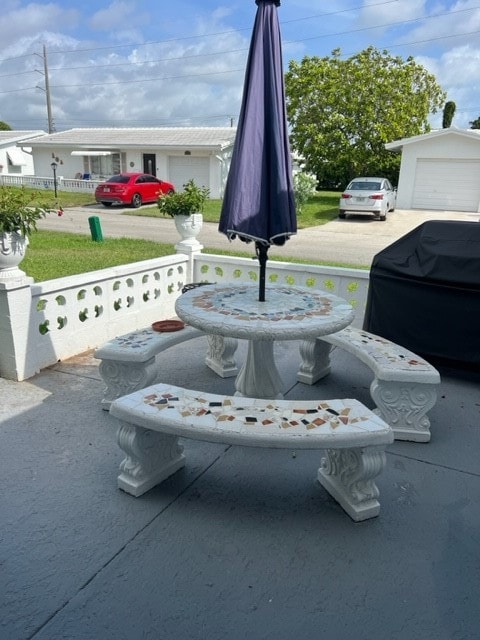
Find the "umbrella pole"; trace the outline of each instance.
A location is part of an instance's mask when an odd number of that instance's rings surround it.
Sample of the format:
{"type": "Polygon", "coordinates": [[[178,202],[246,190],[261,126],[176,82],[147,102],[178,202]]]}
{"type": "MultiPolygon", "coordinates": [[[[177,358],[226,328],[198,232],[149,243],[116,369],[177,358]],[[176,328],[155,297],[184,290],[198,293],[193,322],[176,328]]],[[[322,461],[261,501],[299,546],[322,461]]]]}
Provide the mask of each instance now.
{"type": "Polygon", "coordinates": [[[268,258],[268,246],[260,242],[256,242],[256,252],[259,262],[260,267],[259,288],[259,302],[265,302],[265,292],[266,270],[266,265],[268,258]]]}

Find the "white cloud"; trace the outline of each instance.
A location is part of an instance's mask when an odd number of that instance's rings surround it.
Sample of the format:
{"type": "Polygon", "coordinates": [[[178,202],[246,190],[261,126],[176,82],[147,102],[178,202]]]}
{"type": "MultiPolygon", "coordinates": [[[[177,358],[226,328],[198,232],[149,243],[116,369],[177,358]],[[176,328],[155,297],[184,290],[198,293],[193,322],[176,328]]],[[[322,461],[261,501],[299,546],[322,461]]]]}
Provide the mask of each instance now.
{"type": "Polygon", "coordinates": [[[93,14],[89,21],[92,28],[96,30],[103,31],[114,32],[118,30],[122,31],[148,24],[149,20],[148,14],[144,12],[142,13],[138,12],[136,5],[132,2],[128,2],[121,0],[115,0],[111,4],[93,14]]]}
{"type": "MultiPolygon", "coordinates": [[[[248,46],[256,8],[253,0],[219,3],[215,0],[176,0],[175,4],[140,3],[133,0],[99,0],[94,4],[79,5],[78,10],[66,10],[53,2],[24,4],[23,0],[5,0],[0,21],[3,37],[0,43],[0,118],[19,128],[44,128],[46,124],[45,92],[35,86],[44,87],[42,45],[47,45],[54,118],[58,129],[80,126],[199,124],[225,125],[238,115],[248,46]]],[[[454,11],[475,7],[479,0],[333,0],[326,6],[324,0],[284,0],[279,8],[285,67],[290,59],[299,59],[305,55],[328,55],[338,46],[348,56],[370,44],[382,48],[392,46],[391,51],[403,56],[412,55],[434,73],[438,81],[460,108],[475,110],[478,78],[480,44],[474,38],[455,40],[445,37],[480,25],[480,9],[466,13],[452,13],[444,19],[427,17],[446,9],[449,3],[454,11]],[[365,27],[404,20],[404,25],[380,32],[365,27]],[[396,47],[401,37],[406,42],[437,38],[430,46],[420,44],[396,47]],[[408,19],[427,16],[422,22],[408,22],[408,19]]],[[[463,111],[465,122],[478,114],[463,111]]]]}
{"type": "Polygon", "coordinates": [[[432,11],[421,24],[416,25],[412,25],[402,37],[398,39],[398,42],[417,42],[419,47],[425,44],[437,42],[438,46],[447,47],[453,47],[456,43],[454,37],[458,35],[458,41],[464,43],[465,37],[472,38],[479,37],[474,35],[470,36],[465,36],[465,34],[474,32],[480,29],[480,9],[477,2],[456,2],[448,11],[443,7],[437,7],[432,11]]]}
{"type": "Polygon", "coordinates": [[[53,3],[42,4],[32,3],[23,7],[6,11],[4,6],[0,18],[0,32],[2,36],[0,43],[1,57],[7,57],[19,55],[21,50],[17,42],[23,38],[31,38],[43,31],[50,31],[57,25],[61,25],[63,31],[67,31],[78,24],[79,18],[79,12],[74,9],[64,9],[53,3]]]}
{"type": "Polygon", "coordinates": [[[464,45],[445,52],[438,58],[424,57],[420,56],[415,59],[436,76],[438,82],[447,93],[447,99],[455,102],[457,108],[454,120],[455,126],[468,128],[470,121],[474,120],[480,113],[480,66],[480,48],[475,48],[469,45],[464,45]]]}
{"type": "Polygon", "coordinates": [[[387,25],[393,23],[419,18],[425,15],[425,10],[426,0],[396,0],[392,2],[385,2],[383,3],[370,1],[364,2],[364,6],[360,12],[358,22],[360,26],[368,26],[387,25]]]}

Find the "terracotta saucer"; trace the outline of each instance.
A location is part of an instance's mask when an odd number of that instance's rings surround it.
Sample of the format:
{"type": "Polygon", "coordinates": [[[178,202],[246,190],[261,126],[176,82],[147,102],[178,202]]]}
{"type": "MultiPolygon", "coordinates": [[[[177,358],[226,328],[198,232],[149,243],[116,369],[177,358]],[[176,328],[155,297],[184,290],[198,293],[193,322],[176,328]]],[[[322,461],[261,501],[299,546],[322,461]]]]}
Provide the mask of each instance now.
{"type": "Polygon", "coordinates": [[[184,322],[177,320],[166,320],[162,321],[157,321],[152,324],[152,329],[159,332],[172,332],[180,330],[184,328],[184,322]]]}

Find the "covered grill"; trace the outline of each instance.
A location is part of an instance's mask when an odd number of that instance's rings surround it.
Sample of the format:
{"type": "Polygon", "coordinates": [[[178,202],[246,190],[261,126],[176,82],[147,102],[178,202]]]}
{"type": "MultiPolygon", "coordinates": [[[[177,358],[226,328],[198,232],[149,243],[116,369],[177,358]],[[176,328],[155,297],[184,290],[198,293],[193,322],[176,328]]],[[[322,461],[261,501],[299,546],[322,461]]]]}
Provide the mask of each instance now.
{"type": "Polygon", "coordinates": [[[389,246],[375,256],[372,263],[364,329],[389,339],[421,355],[431,363],[480,370],[480,224],[476,222],[427,221],[389,246]]]}

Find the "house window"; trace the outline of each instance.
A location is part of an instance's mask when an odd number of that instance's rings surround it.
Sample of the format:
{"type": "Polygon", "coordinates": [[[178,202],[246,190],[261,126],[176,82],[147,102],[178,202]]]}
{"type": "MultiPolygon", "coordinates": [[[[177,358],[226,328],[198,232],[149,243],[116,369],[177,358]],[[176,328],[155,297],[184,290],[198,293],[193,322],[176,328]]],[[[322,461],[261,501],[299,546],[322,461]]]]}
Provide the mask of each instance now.
{"type": "Polygon", "coordinates": [[[13,164],[8,156],[7,157],[7,172],[11,174],[16,173],[20,174],[22,171],[22,166],[13,164]]]}
{"type": "Polygon", "coordinates": [[[120,153],[114,153],[108,156],[100,156],[90,157],[91,175],[97,176],[106,177],[120,173],[120,153]]]}
{"type": "Polygon", "coordinates": [[[121,172],[121,153],[112,153],[108,155],[90,156],[86,154],[83,158],[84,173],[90,174],[94,178],[107,178],[121,172]]]}

